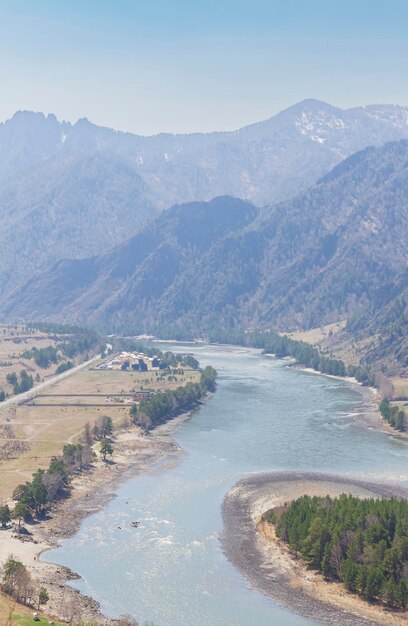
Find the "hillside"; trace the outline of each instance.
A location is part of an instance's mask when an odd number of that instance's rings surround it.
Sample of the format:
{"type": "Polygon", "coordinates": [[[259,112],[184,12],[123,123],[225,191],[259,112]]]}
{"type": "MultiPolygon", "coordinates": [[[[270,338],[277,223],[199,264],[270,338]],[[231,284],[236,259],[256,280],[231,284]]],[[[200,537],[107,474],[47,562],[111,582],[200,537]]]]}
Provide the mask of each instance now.
{"type": "MultiPolygon", "coordinates": [[[[377,148],[368,148],[344,161],[308,191],[294,199],[257,212],[253,205],[227,197],[218,198],[208,203],[194,203],[175,206],[142,232],[105,254],[80,261],[63,260],[29,282],[6,302],[2,311],[9,319],[46,317],[92,322],[110,330],[146,331],[167,334],[195,335],[219,327],[269,327],[286,330],[302,327],[312,327],[346,318],[353,333],[381,335],[381,341],[389,344],[400,366],[406,366],[406,319],[403,299],[407,292],[406,263],[406,244],[408,232],[408,141],[399,141],[377,148]],[[398,352],[398,336],[402,343],[398,352]]],[[[372,360],[380,358],[373,345],[372,360]]]]}
{"type": "Polygon", "coordinates": [[[28,275],[64,257],[81,258],[99,254],[139,231],[163,209],[171,204],[210,199],[221,194],[245,198],[259,206],[273,204],[302,192],[344,158],[368,145],[379,145],[387,141],[408,137],[408,108],[390,105],[372,106],[343,110],[315,100],[306,100],[268,119],[233,132],[183,135],[163,134],[145,137],[98,127],[84,118],[74,124],[58,121],[55,116],[20,111],[0,126],[0,287],[3,296],[22,284],[28,275]]]}
{"type": "Polygon", "coordinates": [[[346,341],[353,336],[357,341],[366,337],[375,337],[376,339],[365,351],[363,362],[369,366],[375,363],[381,362],[388,372],[392,374],[402,373],[408,376],[408,272],[406,268],[395,280],[391,280],[380,288],[368,306],[360,311],[350,320],[344,333],[339,337],[339,341],[346,341]]]}
{"type": "Polygon", "coordinates": [[[208,203],[202,202],[175,205],[142,232],[130,238],[104,255],[80,260],[60,260],[49,270],[29,280],[26,285],[9,299],[3,309],[3,314],[34,318],[49,317],[63,317],[87,320],[88,324],[112,318],[112,326],[125,326],[128,319],[132,324],[138,317],[143,327],[151,319],[160,314],[158,302],[189,268],[194,272],[207,251],[230,232],[244,227],[255,219],[258,211],[254,206],[241,200],[222,196],[208,203]]]}
{"type": "Polygon", "coordinates": [[[129,233],[136,232],[159,213],[150,198],[145,184],[134,168],[118,156],[101,152],[89,155],[59,154],[34,167],[23,176],[16,175],[0,187],[0,284],[3,288],[3,294],[10,291],[30,274],[65,255],[78,258],[96,254],[128,237],[129,233]]]}

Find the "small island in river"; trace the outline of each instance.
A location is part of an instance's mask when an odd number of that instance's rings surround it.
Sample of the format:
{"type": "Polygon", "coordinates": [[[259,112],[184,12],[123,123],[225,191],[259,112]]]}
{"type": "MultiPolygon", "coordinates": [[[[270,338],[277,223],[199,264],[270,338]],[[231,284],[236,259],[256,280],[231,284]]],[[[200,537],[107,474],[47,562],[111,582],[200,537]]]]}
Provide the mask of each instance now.
{"type": "Polygon", "coordinates": [[[364,498],[343,494],[338,497],[305,495],[282,507],[277,507],[264,516],[264,522],[275,527],[276,537],[286,544],[291,554],[302,559],[310,568],[321,573],[326,581],[341,581],[347,590],[371,602],[380,603],[389,608],[405,610],[408,602],[407,574],[408,570],[408,501],[392,498],[380,499],[364,498]]]}
{"type": "Polygon", "coordinates": [[[222,541],[227,557],[242,571],[253,586],[284,606],[305,616],[338,626],[358,626],[401,625],[408,624],[407,601],[407,492],[402,488],[340,477],[309,473],[264,473],[242,480],[227,494],[223,506],[224,531],[222,541]]]}

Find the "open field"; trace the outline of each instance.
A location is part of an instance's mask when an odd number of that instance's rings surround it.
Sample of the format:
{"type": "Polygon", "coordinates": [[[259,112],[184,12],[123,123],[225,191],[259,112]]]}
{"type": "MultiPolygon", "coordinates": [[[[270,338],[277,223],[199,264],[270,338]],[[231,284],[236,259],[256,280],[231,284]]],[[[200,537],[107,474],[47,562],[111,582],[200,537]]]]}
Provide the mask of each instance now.
{"type": "Polygon", "coordinates": [[[149,371],[145,372],[112,370],[86,370],[77,377],[72,377],[67,379],[62,383],[53,389],[50,393],[69,394],[93,393],[106,394],[125,394],[131,391],[148,390],[154,390],[152,391],[173,389],[191,382],[198,382],[200,377],[199,371],[191,370],[184,370],[182,374],[177,374],[174,376],[164,371],[149,371]]]}
{"type": "Polygon", "coordinates": [[[408,399],[408,378],[395,377],[391,379],[394,389],[394,396],[397,397],[407,397],[408,399]]]}
{"type": "MultiPolygon", "coordinates": [[[[187,370],[180,374],[174,375],[163,372],[130,372],[97,370],[86,368],[58,382],[32,401],[2,411],[0,406],[0,426],[10,424],[18,441],[23,442],[27,449],[19,452],[15,457],[0,463],[0,500],[9,498],[17,485],[29,479],[36,469],[48,467],[51,457],[60,454],[64,444],[78,442],[86,422],[92,424],[102,416],[109,415],[116,426],[120,426],[127,420],[133,393],[142,389],[155,391],[172,389],[190,382],[198,382],[200,375],[197,371],[187,370]],[[95,394],[91,396],[82,396],[76,394],[95,394]]],[[[5,435],[0,432],[0,445],[5,442],[5,435]]]]}
{"type": "MultiPolygon", "coordinates": [[[[24,353],[34,348],[41,349],[52,347],[58,349],[58,345],[68,340],[71,335],[57,334],[49,334],[37,330],[28,332],[24,326],[16,326],[0,325],[0,391],[4,391],[9,396],[13,396],[13,387],[7,380],[7,375],[13,373],[19,375],[22,370],[26,370],[27,374],[32,376],[34,380],[34,385],[46,380],[55,374],[57,364],[53,363],[47,368],[43,368],[37,365],[33,358],[28,358],[23,356],[24,353]]],[[[59,357],[60,359],[58,364],[68,361],[60,352],[59,357]]],[[[71,359],[76,363],[81,363],[81,358],[76,359],[71,359]]]]}
{"type": "Polygon", "coordinates": [[[108,414],[116,424],[125,418],[128,414],[129,408],[124,406],[115,407],[108,411],[103,407],[54,407],[28,406],[22,405],[17,408],[15,417],[12,421],[17,438],[26,442],[28,448],[15,458],[0,463],[0,498],[9,498],[17,485],[31,479],[33,472],[40,468],[47,468],[51,458],[61,453],[64,444],[77,442],[86,422],[93,423],[98,418],[108,414]]]}
{"type": "Polygon", "coordinates": [[[335,323],[304,331],[298,331],[290,333],[287,333],[288,337],[298,341],[304,341],[313,345],[317,345],[325,339],[334,334],[338,332],[344,328],[346,324],[345,320],[335,323]]]}
{"type": "MultiPolygon", "coordinates": [[[[41,611],[39,612],[40,620],[35,622],[32,617],[33,613],[33,609],[31,608],[16,604],[11,598],[0,591],[0,626],[9,626],[14,623],[17,626],[48,626],[49,618],[44,616],[41,611]]],[[[54,622],[55,626],[58,626],[59,622],[54,622]]]]}
{"type": "Polygon", "coordinates": [[[48,626],[48,618],[39,613],[40,617],[40,621],[36,622],[33,619],[33,609],[17,604],[10,598],[0,591],[0,626],[8,626],[11,624],[16,624],[16,626],[48,626]]]}
{"type": "Polygon", "coordinates": [[[359,340],[347,338],[341,331],[346,327],[346,320],[341,321],[312,329],[290,333],[285,333],[292,339],[299,341],[303,341],[317,347],[322,354],[328,356],[341,360],[347,365],[360,365],[361,358],[367,350],[378,342],[378,337],[374,336],[368,337],[359,340]]]}

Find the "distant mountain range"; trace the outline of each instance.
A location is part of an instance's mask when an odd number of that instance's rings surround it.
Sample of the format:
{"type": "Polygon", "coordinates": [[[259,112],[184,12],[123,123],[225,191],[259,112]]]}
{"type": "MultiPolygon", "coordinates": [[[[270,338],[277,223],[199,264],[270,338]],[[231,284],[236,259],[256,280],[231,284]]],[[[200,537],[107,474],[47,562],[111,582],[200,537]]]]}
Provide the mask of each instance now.
{"type": "Polygon", "coordinates": [[[216,327],[260,327],[287,330],[318,325],[347,318],[354,333],[373,337],[366,359],[377,362],[381,360],[381,350],[388,350],[390,367],[400,371],[408,368],[406,335],[408,282],[407,266],[408,214],[408,141],[402,140],[364,149],[340,163],[307,191],[292,199],[259,210],[250,203],[229,197],[220,197],[211,201],[177,205],[161,215],[141,232],[108,252],[82,260],[62,260],[29,281],[23,288],[3,302],[2,314],[10,319],[47,317],[97,324],[108,330],[146,331],[167,334],[197,335],[216,327]]]}
{"type": "Polygon", "coordinates": [[[269,205],[288,199],[305,190],[344,158],[365,147],[408,137],[408,108],[389,105],[373,106],[344,110],[313,100],[306,100],[265,121],[231,132],[183,135],[162,134],[151,137],[143,137],[99,127],[84,119],[73,125],[39,113],[20,112],[0,126],[0,288],[4,297],[23,284],[31,275],[63,257],[84,258],[102,253],[131,235],[139,232],[170,204],[206,200],[223,194],[241,197],[259,206],[269,205]]]}

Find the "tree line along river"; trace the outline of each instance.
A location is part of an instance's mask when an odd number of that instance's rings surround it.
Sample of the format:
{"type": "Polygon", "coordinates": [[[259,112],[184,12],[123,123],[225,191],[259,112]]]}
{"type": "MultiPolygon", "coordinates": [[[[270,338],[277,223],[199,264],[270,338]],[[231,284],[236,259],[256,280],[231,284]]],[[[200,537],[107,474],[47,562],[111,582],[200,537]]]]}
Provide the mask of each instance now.
{"type": "MultiPolygon", "coordinates": [[[[70,584],[99,601],[103,612],[112,617],[128,612],[139,620],[151,620],[158,626],[250,626],[309,626],[316,623],[282,608],[249,586],[244,578],[224,556],[219,539],[222,530],[221,505],[227,490],[240,479],[259,471],[315,471],[408,484],[408,446],[406,442],[369,427],[357,418],[362,410],[362,396],[344,382],[286,367],[283,362],[247,348],[205,345],[188,345],[188,351],[193,352],[203,366],[211,363],[218,371],[218,389],[213,397],[180,426],[174,437],[182,449],[178,466],[165,470],[155,465],[145,474],[132,479],[118,488],[117,497],[102,510],[86,519],[75,536],[64,541],[61,547],[45,554],[44,559],[66,565],[82,577],[70,584]],[[131,526],[131,520],[141,521],[137,530],[131,526]]],[[[181,346],[165,345],[165,349],[186,350],[181,346]]]]}

